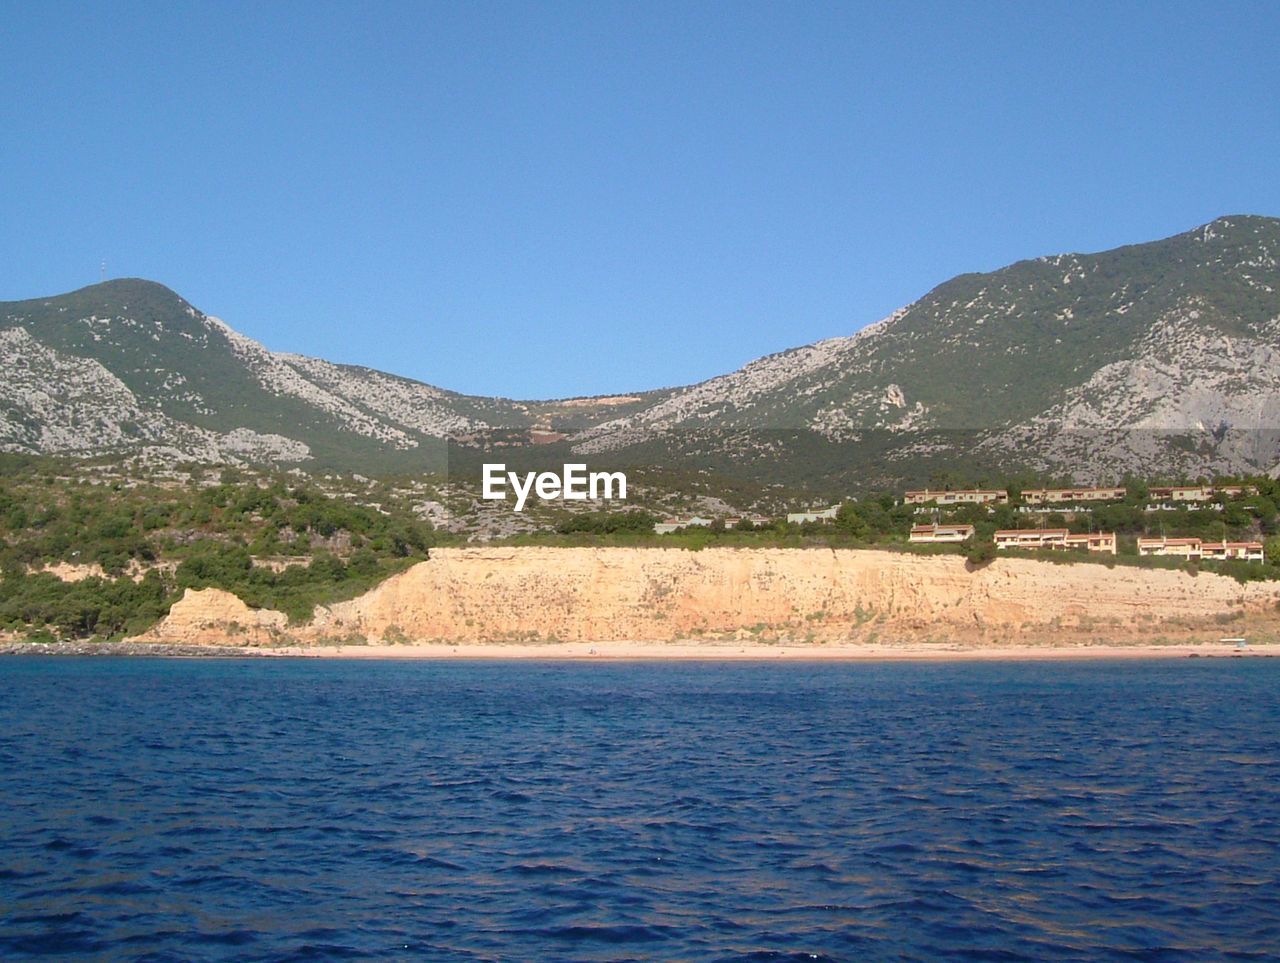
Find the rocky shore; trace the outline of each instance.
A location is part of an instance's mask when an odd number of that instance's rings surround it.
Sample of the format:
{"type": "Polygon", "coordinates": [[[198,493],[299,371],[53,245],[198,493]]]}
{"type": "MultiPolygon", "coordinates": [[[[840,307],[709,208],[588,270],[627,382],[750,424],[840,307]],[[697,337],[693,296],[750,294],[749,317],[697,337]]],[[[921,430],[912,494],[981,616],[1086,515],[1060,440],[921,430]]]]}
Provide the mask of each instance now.
{"type": "Polygon", "coordinates": [[[143,642],[135,640],[110,642],[71,641],[61,642],[0,642],[0,656],[84,656],[105,657],[131,656],[216,658],[269,655],[266,651],[240,647],[172,644],[143,642]]]}

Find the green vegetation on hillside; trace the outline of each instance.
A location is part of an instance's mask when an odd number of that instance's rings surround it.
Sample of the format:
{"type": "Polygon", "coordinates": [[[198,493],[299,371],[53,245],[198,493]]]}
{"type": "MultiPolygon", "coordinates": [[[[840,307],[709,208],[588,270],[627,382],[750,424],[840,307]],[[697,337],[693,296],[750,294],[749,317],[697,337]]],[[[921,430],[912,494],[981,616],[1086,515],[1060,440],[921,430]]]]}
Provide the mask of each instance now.
{"type": "Polygon", "coordinates": [[[939,521],[974,524],[975,537],[965,544],[909,544],[910,527],[930,521],[934,516],[902,503],[899,496],[886,492],[855,501],[844,501],[832,522],[789,523],[779,518],[758,526],[746,521],[730,530],[719,519],[710,526],[692,526],[659,536],[653,532],[654,517],[646,512],[627,511],[565,516],[553,529],[523,534],[504,541],[516,545],[660,547],[696,550],[708,547],[881,548],[924,554],[963,554],[976,565],[997,557],[993,534],[1001,529],[1064,528],[1074,533],[1117,532],[1119,555],[1045,551],[1017,553],[1061,563],[1082,561],[1156,568],[1185,568],[1223,573],[1242,581],[1280,578],[1280,482],[1267,478],[1248,479],[1260,492],[1244,498],[1220,498],[1205,505],[1190,503],[1171,511],[1151,511],[1146,487],[1135,482],[1124,502],[1064,505],[1043,513],[1022,513],[1018,486],[1000,485],[1014,496],[1009,505],[960,505],[936,511],[939,521]],[[1228,561],[1182,562],[1174,558],[1138,557],[1137,538],[1164,534],[1213,541],[1263,540],[1267,564],[1228,561]]]}
{"type": "Polygon", "coordinates": [[[229,469],[202,486],[151,479],[98,481],[91,472],[69,472],[64,464],[51,460],[0,455],[0,630],[43,629],[64,638],[113,637],[139,632],[158,619],[185,588],[217,587],[234,592],[251,605],[281,609],[297,620],[309,616],[314,606],[354,596],[424,557],[436,537],[430,527],[400,507],[378,508],[326,494],[315,482],[296,477],[247,475],[229,469]],[[80,567],[81,579],[65,581],[40,569],[60,564],[80,567]]]}
{"type": "MultiPolygon", "coordinates": [[[[63,639],[114,638],[139,633],[159,619],[183,590],[213,587],[231,591],[252,606],[282,610],[295,621],[308,619],[315,606],[355,596],[425,557],[431,545],[455,542],[460,536],[437,533],[414,512],[425,496],[407,480],[392,482],[194,468],[189,472],[147,473],[105,463],[76,463],[26,456],[0,455],[0,631],[63,639]]],[[[1280,577],[1280,481],[1252,477],[1258,494],[1154,511],[1146,485],[1131,482],[1125,500],[1105,504],[1065,505],[1041,512],[1026,512],[1019,496],[1026,479],[1006,485],[1012,502],[994,507],[964,505],[921,512],[890,491],[843,502],[834,521],[793,524],[779,518],[729,529],[721,517],[708,526],[655,535],[656,515],[639,505],[619,510],[542,513],[539,529],[498,540],[507,544],[659,547],[694,551],[711,546],[742,548],[870,548],[911,553],[963,555],[979,566],[997,555],[991,540],[997,529],[1042,527],[1118,533],[1118,556],[1043,551],[1025,554],[1064,564],[1079,562],[1214,571],[1242,580],[1280,577]],[[1207,540],[1264,540],[1267,563],[1186,561],[1137,556],[1137,538],[1161,534],[1207,540]],[[977,536],[966,544],[918,545],[907,542],[911,525],[933,520],[973,524],[977,536]]],[[[458,512],[474,504],[464,488],[447,496],[458,512]]]]}

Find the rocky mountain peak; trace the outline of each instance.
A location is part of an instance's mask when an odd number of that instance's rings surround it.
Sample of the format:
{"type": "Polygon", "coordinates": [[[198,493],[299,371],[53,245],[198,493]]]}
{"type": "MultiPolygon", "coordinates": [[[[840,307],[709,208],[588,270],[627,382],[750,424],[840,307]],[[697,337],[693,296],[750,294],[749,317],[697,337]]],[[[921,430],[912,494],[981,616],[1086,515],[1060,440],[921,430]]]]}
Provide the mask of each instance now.
{"type": "Polygon", "coordinates": [[[0,303],[0,359],[11,374],[0,386],[0,450],[86,454],[145,451],[166,459],[292,461],[325,469],[425,471],[490,451],[626,463],[718,467],[762,480],[790,470],[801,480],[876,481],[916,476],[942,465],[1019,464],[1078,477],[1157,467],[1165,473],[1270,470],[1279,459],[1269,432],[1280,424],[1280,219],[1230,214],[1171,238],[1090,254],[1064,254],[1023,260],[991,272],[958,275],[873,326],[759,359],[736,371],[687,388],[571,402],[522,402],[466,396],[394,375],[271,350],[199,311],[163,284],[135,278],[113,280],[54,297],[0,303]]]}

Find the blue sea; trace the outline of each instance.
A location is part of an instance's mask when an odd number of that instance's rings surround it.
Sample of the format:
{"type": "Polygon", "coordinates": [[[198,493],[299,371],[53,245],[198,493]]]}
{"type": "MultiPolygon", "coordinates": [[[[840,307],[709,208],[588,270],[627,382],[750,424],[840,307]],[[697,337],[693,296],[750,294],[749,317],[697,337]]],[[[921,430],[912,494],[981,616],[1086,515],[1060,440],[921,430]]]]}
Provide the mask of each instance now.
{"type": "Polygon", "coordinates": [[[490,960],[1273,959],[1280,956],[1280,660],[1230,659],[1102,663],[909,664],[531,663],[16,658],[0,659],[0,958],[195,960],[370,959],[490,960]]]}

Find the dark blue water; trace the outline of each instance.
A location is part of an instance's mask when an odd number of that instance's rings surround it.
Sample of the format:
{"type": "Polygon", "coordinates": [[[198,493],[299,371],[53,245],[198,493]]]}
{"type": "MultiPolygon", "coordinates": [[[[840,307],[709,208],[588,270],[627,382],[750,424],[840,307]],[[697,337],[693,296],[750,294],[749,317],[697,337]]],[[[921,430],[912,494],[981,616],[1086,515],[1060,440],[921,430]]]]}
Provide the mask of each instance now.
{"type": "Polygon", "coordinates": [[[0,958],[50,954],[109,959],[816,959],[1275,958],[1280,942],[1280,662],[1252,659],[1102,664],[529,664],[0,659],[0,958]]]}

